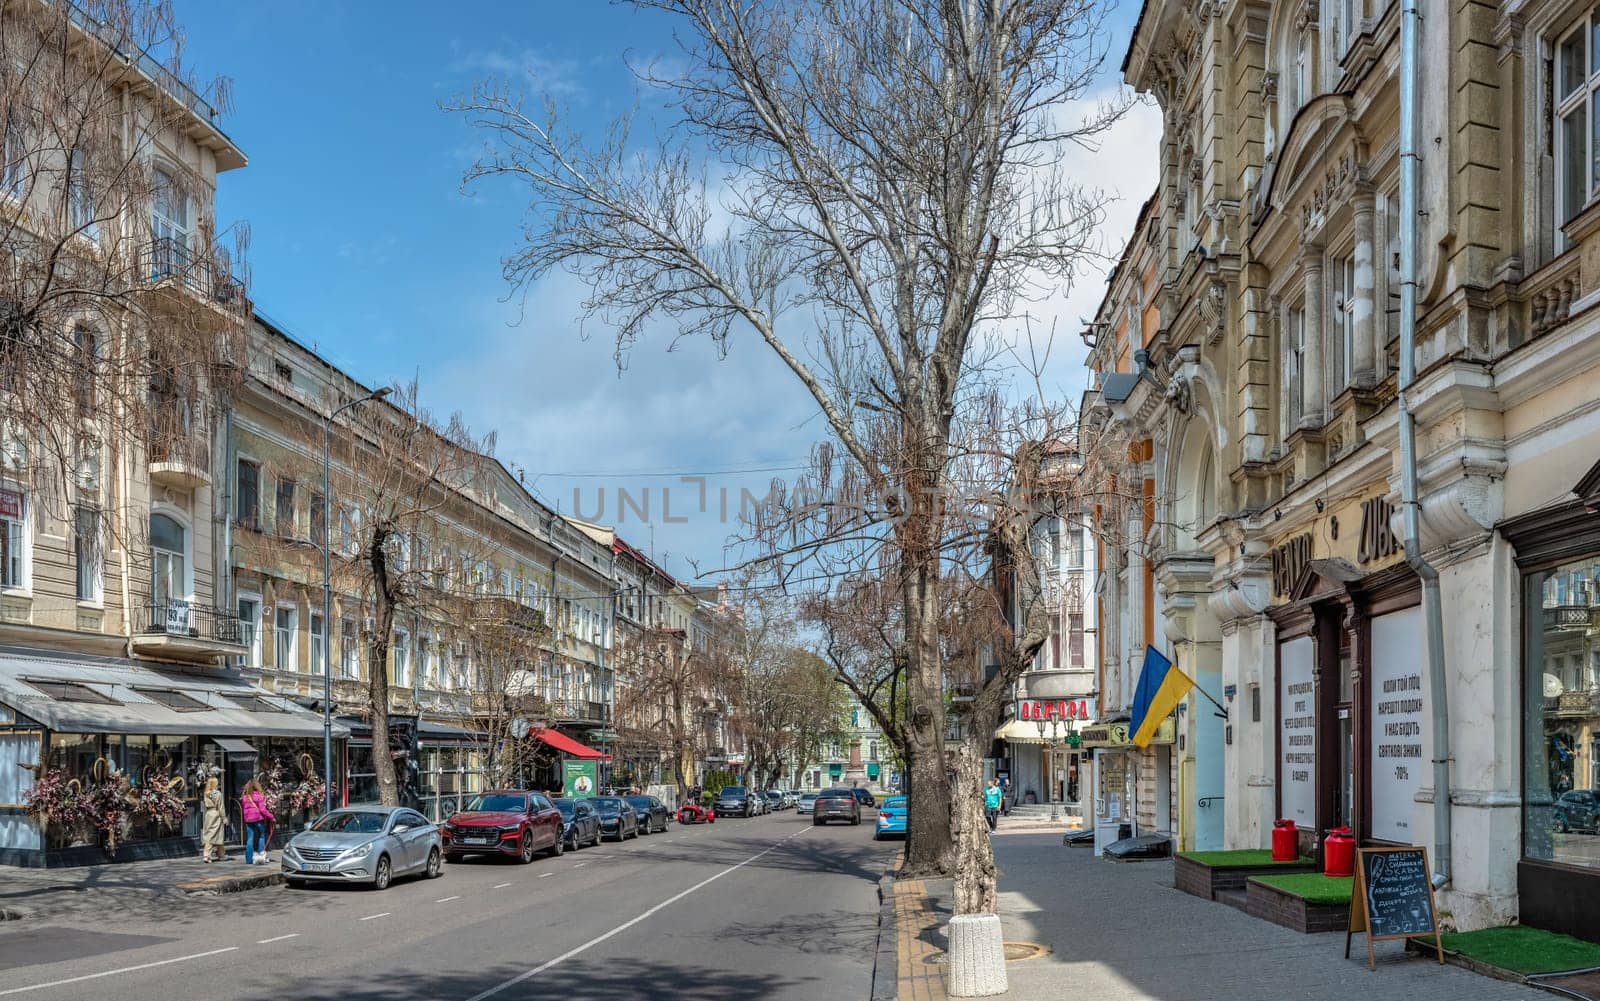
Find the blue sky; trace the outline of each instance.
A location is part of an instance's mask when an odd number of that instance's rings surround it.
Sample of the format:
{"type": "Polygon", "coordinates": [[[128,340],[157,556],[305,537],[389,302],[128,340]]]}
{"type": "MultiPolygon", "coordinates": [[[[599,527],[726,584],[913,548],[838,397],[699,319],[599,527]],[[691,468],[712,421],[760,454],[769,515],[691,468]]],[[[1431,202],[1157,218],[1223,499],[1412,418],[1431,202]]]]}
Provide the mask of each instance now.
{"type": "MultiPolygon", "coordinates": [[[[517,240],[522,207],[516,190],[491,186],[463,196],[459,178],[480,144],[461,119],[439,111],[439,103],[489,75],[536,84],[561,100],[574,124],[596,131],[637,98],[628,63],[677,52],[663,17],[593,0],[562,3],[280,2],[268,5],[175,0],[188,40],[187,63],[204,79],[221,72],[234,81],[234,109],[223,124],[251,161],[219,180],[218,221],[249,223],[252,290],[259,308],[338,364],[372,384],[420,378],[424,404],[440,414],[460,410],[477,431],[497,430],[497,453],[560,510],[594,516],[605,488],[604,519],[681,574],[718,567],[728,527],[711,512],[678,522],[695,490],[677,480],[678,473],[711,473],[713,488],[764,490],[772,476],[789,477],[821,433],[814,406],[758,344],[736,338],[728,358],[718,361],[709,344],[687,340],[669,353],[665,337],[638,346],[619,375],[608,333],[592,322],[580,332],[582,288],[567,276],[552,276],[534,291],[525,315],[507,297],[498,262],[517,240]],[[650,492],[651,523],[617,507],[617,488],[650,492]],[[662,517],[662,490],[671,491],[673,522],[662,517]]],[[[1112,250],[1122,244],[1136,208],[1155,183],[1153,156],[1160,120],[1146,107],[1122,124],[1099,155],[1082,157],[1082,178],[1120,194],[1105,227],[1112,250]]],[[[1104,286],[1093,277],[1042,308],[1044,322],[1060,314],[1053,388],[1075,396],[1081,381],[1077,318],[1091,314],[1104,286]]],[[[1118,14],[1112,64],[1119,62],[1135,6],[1118,14]]]]}

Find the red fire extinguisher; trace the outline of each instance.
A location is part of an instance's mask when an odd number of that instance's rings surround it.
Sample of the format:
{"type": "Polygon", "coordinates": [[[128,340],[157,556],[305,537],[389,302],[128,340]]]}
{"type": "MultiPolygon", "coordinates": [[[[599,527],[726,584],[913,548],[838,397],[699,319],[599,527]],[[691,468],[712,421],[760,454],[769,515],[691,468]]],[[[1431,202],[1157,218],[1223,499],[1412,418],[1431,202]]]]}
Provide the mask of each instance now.
{"type": "Polygon", "coordinates": [[[1356,844],[1352,829],[1346,826],[1331,829],[1324,842],[1324,876],[1353,876],[1356,844]]]}
{"type": "Polygon", "coordinates": [[[1274,862],[1293,862],[1298,856],[1298,833],[1294,819],[1277,819],[1273,827],[1271,840],[1272,852],[1271,857],[1274,862]]]}

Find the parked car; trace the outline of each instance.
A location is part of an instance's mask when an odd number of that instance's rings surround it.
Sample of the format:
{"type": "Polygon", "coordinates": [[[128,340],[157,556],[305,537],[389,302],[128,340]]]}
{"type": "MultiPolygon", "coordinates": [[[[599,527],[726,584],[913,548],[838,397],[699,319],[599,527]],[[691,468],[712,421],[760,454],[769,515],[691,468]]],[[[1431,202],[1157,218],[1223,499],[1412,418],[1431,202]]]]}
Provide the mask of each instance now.
{"type": "Polygon", "coordinates": [[[365,805],[340,808],[325,814],[306,829],[292,837],[280,855],[281,869],[289,886],[298,887],[310,882],[370,883],[375,890],[386,890],[394,876],[418,872],[431,879],[439,876],[444,851],[439,828],[413,809],[394,806],[365,805]]]}
{"type": "Polygon", "coordinates": [[[1600,798],[1595,791],[1574,789],[1561,794],[1553,807],[1554,823],[1557,830],[1563,833],[1571,831],[1600,832],[1600,798]]]}
{"type": "Polygon", "coordinates": [[[665,832],[670,814],[668,808],[656,796],[642,795],[630,795],[624,797],[634,809],[638,817],[640,833],[649,834],[655,831],[665,832]]]}
{"type": "Polygon", "coordinates": [[[679,824],[714,823],[716,818],[716,814],[713,808],[692,802],[686,802],[679,808],[678,819],[679,824]]]}
{"type": "Polygon", "coordinates": [[[566,847],[562,814],[549,799],[540,793],[520,790],[497,790],[481,793],[468,802],[465,809],[452,815],[443,827],[444,850],[449,861],[457,862],[469,854],[489,854],[514,857],[524,864],[529,863],[541,851],[559,857],[566,847]]]}
{"type": "Polygon", "coordinates": [[[776,790],[767,790],[764,795],[769,812],[778,812],[787,808],[783,794],[776,790]]]}
{"type": "Polygon", "coordinates": [[[805,815],[809,815],[813,813],[813,808],[816,800],[819,794],[814,792],[807,792],[799,795],[796,802],[796,809],[798,814],[805,815]]]}
{"type": "Polygon", "coordinates": [[[761,810],[745,787],[736,785],[723,786],[714,804],[717,815],[722,817],[737,816],[748,818],[758,814],[761,810]]]}
{"type": "Polygon", "coordinates": [[[861,805],[852,789],[834,788],[819,793],[814,803],[813,812],[813,825],[822,825],[834,820],[843,820],[859,826],[861,805]]]}
{"type": "Polygon", "coordinates": [[[563,820],[563,839],[566,849],[575,850],[589,844],[597,845],[601,842],[600,818],[587,800],[561,798],[553,801],[563,820]]]}
{"type": "Polygon", "coordinates": [[[907,799],[903,796],[891,796],[884,800],[878,810],[874,840],[879,840],[892,835],[906,836],[907,812],[907,799]]]}
{"type": "Polygon", "coordinates": [[[639,835],[639,819],[631,804],[624,798],[616,796],[594,797],[589,801],[598,816],[602,837],[621,841],[639,835]]]}
{"type": "Polygon", "coordinates": [[[872,794],[865,788],[856,787],[850,790],[860,805],[870,807],[875,806],[876,802],[872,794]]]}

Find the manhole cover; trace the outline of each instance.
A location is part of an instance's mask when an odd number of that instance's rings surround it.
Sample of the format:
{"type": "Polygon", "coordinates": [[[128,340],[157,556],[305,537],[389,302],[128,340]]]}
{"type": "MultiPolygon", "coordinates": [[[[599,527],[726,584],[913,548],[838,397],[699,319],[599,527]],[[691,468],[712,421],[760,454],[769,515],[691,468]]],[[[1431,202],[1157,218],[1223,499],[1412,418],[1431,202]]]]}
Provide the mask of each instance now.
{"type": "MultiPolygon", "coordinates": [[[[1019,962],[1033,959],[1049,954],[1050,948],[1041,944],[1008,941],[1003,944],[1006,962],[1019,962]]],[[[947,961],[947,955],[942,952],[929,955],[923,960],[928,964],[933,965],[944,965],[947,961]]]]}

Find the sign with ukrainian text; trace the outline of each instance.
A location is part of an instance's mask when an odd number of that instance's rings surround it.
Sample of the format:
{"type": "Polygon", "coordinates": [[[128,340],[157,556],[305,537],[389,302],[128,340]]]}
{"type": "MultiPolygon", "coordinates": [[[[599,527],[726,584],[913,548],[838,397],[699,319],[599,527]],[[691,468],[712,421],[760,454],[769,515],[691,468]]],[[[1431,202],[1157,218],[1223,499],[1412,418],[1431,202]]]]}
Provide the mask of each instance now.
{"type": "Polygon", "coordinates": [[[597,764],[593,759],[581,760],[570,759],[563,762],[564,776],[564,795],[568,798],[587,798],[595,795],[597,788],[597,764]]]}
{"type": "Polygon", "coordinates": [[[1314,642],[1310,636],[1305,636],[1282,643],[1279,648],[1279,766],[1280,816],[1294,820],[1299,827],[1316,830],[1315,810],[1315,687],[1313,677],[1314,642]]]}
{"type": "Polygon", "coordinates": [[[1416,795],[1431,764],[1429,707],[1425,685],[1423,656],[1418,650],[1418,637],[1425,635],[1421,607],[1415,607],[1372,618],[1370,628],[1372,713],[1371,736],[1371,838],[1410,845],[1419,839],[1413,825],[1416,795]]]}
{"type": "Polygon", "coordinates": [[[1019,700],[1016,709],[1016,718],[1023,721],[1092,721],[1096,715],[1095,700],[1090,698],[1075,698],[1054,700],[1034,699],[1019,700]]]}

